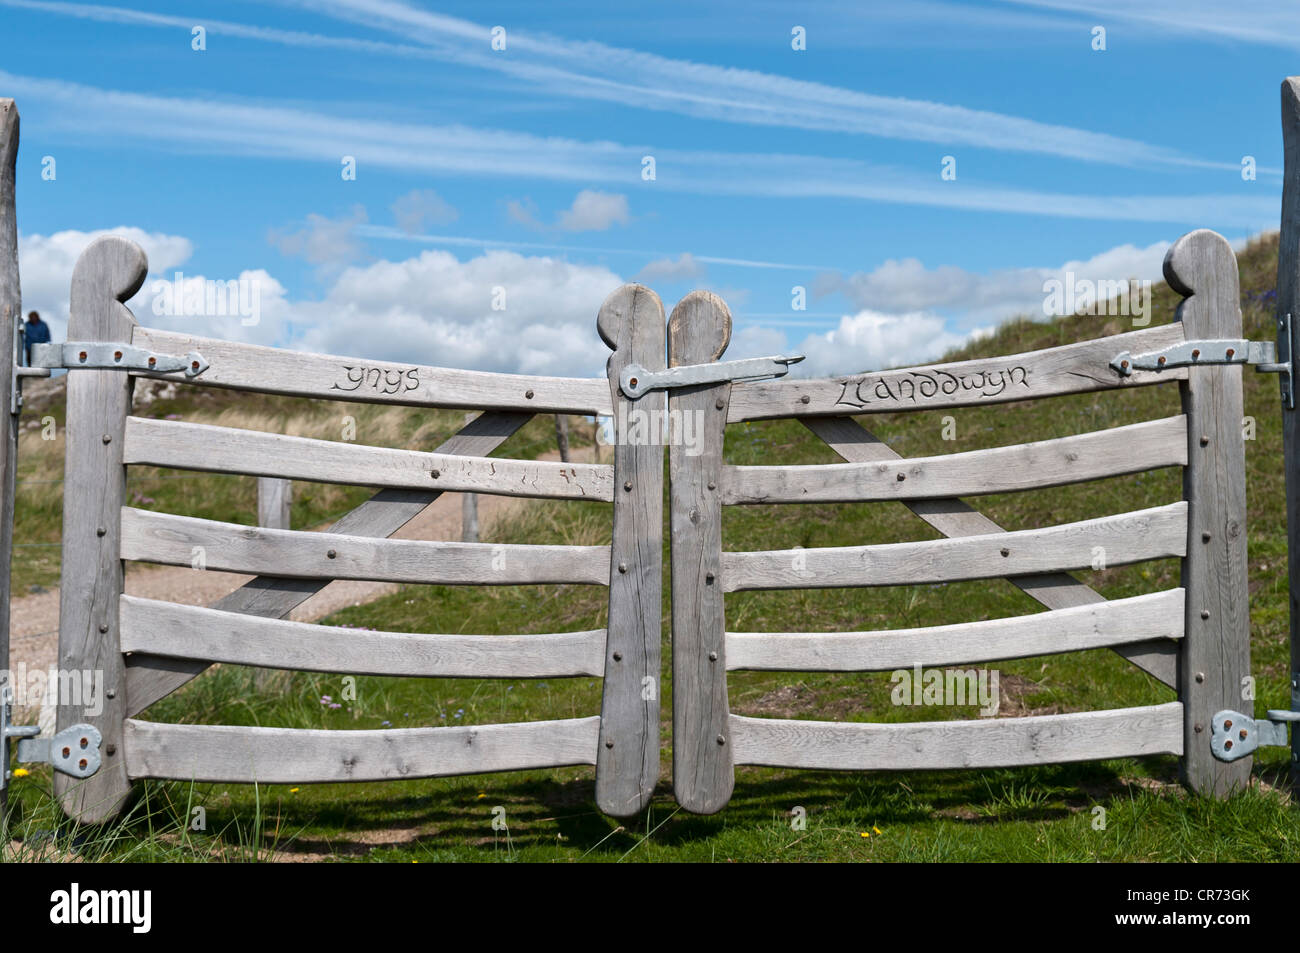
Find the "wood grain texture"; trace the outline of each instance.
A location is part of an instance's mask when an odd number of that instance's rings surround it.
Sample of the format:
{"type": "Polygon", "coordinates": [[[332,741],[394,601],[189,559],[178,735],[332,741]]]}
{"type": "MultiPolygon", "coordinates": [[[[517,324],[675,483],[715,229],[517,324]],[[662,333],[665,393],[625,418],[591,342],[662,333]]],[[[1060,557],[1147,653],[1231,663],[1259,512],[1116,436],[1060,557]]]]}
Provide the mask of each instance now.
{"type": "MultiPolygon", "coordinates": [[[[856,462],[870,462],[903,458],[850,417],[801,418],[802,423],[845,459],[856,462]]],[[[920,519],[950,538],[1006,532],[998,524],[959,498],[902,502],[920,519]]],[[[1010,577],[1007,581],[1049,609],[1061,609],[1101,602],[1105,599],[1084,583],[1065,573],[1050,573],[1010,577]]],[[[1116,647],[1116,652],[1169,687],[1177,688],[1178,647],[1164,639],[1116,647]]]]}
{"type": "MultiPolygon", "coordinates": [[[[441,490],[419,491],[385,489],[347,514],[327,529],[326,533],[383,538],[392,535],[441,496],[441,490]]],[[[256,578],[214,604],[213,608],[251,615],[281,618],[326,586],[329,579],[295,579],[265,574],[256,578]]],[[[172,659],[137,653],[127,659],[128,716],[134,716],[205,670],[208,662],[172,659]]],[[[494,450],[531,419],[531,414],[493,412],[480,415],[437,448],[439,452],[461,455],[486,455],[494,450]]]]}
{"type": "Polygon", "coordinates": [[[121,558],[191,567],[197,557],[208,570],[314,578],[364,580],[445,585],[606,584],[610,549],[606,546],[542,546],[385,539],[312,532],[274,530],[121,507],[121,558]]]}
{"type": "Polygon", "coordinates": [[[180,373],[138,375],[248,391],[350,401],[446,408],[464,408],[534,413],[611,414],[608,386],[601,378],[564,378],[492,373],[308,353],[202,337],[137,326],[132,344],[162,353],[181,355],[197,349],[211,365],[201,376],[191,380],[180,373]]]}
{"type": "MultiPolygon", "coordinates": [[[[292,494],[292,484],[290,480],[273,477],[259,477],[257,483],[258,526],[276,529],[291,529],[292,494]]],[[[127,449],[129,454],[130,446],[130,422],[132,418],[128,418],[127,431],[127,449]]],[[[129,457],[126,462],[130,463],[129,457]]]]}
{"type": "MultiPolygon", "coordinates": [[[[16,325],[22,320],[16,209],[16,161],[19,145],[19,113],[12,99],[0,98],[0,381],[12,381],[14,356],[11,344],[16,325]]],[[[10,591],[18,425],[18,416],[10,413],[6,395],[5,417],[0,432],[0,700],[11,691],[9,644],[10,616],[10,591]]],[[[7,788],[0,788],[0,819],[7,816],[7,788]]]]}
{"type": "Polygon", "coordinates": [[[911,585],[1090,568],[1097,556],[1093,547],[1103,547],[1107,566],[1185,555],[1187,548],[1188,503],[1180,503],[1040,529],[962,538],[861,546],[723,553],[722,576],[724,591],[793,588],[827,588],[855,586],[911,585]]]}
{"type": "Polygon", "coordinates": [[[602,675],[605,630],[519,635],[419,634],[363,630],[257,617],[124,595],[121,599],[121,644],[123,652],[145,652],[162,656],[274,668],[367,675],[435,677],[530,678],[602,675]]]}
{"type": "MultiPolygon", "coordinates": [[[[1284,171],[1277,279],[1277,312],[1279,316],[1289,314],[1293,316],[1293,326],[1300,327],[1300,77],[1288,77],[1282,84],[1281,92],[1284,171]]],[[[1282,405],[1282,412],[1288,543],[1289,621],[1291,676],[1291,708],[1300,711],[1300,411],[1282,405]]],[[[1300,730],[1293,727],[1291,734],[1293,790],[1300,790],[1300,730]]]]}
{"type": "Polygon", "coordinates": [[[920,665],[930,667],[1022,658],[1102,648],[1154,638],[1181,639],[1184,629],[1184,590],[1176,589],[1134,597],[1023,616],[941,626],[878,631],[823,633],[727,632],[726,638],[728,670],[817,671],[888,671],[920,665]]]}
{"type": "Polygon", "coordinates": [[[601,737],[597,753],[596,798],[600,810],[615,817],[633,816],[649,804],[659,773],[659,713],[661,640],[663,475],[662,443],[654,427],[634,427],[635,415],[664,412],[665,396],[656,390],[631,401],[619,389],[619,376],[625,366],[635,362],[651,372],[665,368],[664,312],[659,297],[643,285],[627,284],[613,292],[602,305],[597,320],[598,332],[613,352],[607,362],[608,386],[615,420],[613,525],[609,567],[609,614],[601,718],[601,737]],[[653,434],[653,442],[633,442],[634,431],[653,434]]]}
{"type": "Polygon", "coordinates": [[[731,732],[736,764],[834,770],[917,770],[1004,767],[1182,753],[1182,703],[1172,702],[1154,706],[1031,717],[886,724],[802,721],[731,716],[731,732]]]}
{"type": "MultiPolygon", "coordinates": [[[[123,590],[123,566],[120,556],[120,513],[125,495],[126,471],[122,458],[125,419],[130,410],[133,378],[117,370],[78,370],[68,374],[66,394],[65,461],[59,637],[59,667],[75,671],[102,673],[105,696],[102,711],[91,716],[84,708],[60,704],[57,713],[58,730],[85,721],[101,731],[103,766],[87,780],[54,774],[54,791],[68,816],[84,822],[108,821],[120,812],[131,789],[121,745],[127,689],[119,638],[118,599],[123,590]]],[[[68,338],[83,341],[129,341],[134,320],[124,303],[142,286],[148,271],[146,255],[138,245],[111,235],[94,240],[82,253],[73,271],[68,338]]]]}
{"type": "Polygon", "coordinates": [[[503,496],[611,501],[613,497],[613,468],[607,465],[504,459],[412,451],[190,423],[132,417],[127,420],[125,462],[202,471],[280,477],[314,482],[414,489],[434,487],[447,491],[490,493],[503,496]]]}
{"type": "Polygon", "coordinates": [[[223,783],[313,783],[396,780],[592,764],[599,728],[599,717],[475,726],[376,730],[321,730],[169,724],[132,720],[126,722],[126,759],[130,776],[223,783]]]}
{"type": "MultiPolygon", "coordinates": [[[[727,690],[724,597],[721,582],[721,532],[724,434],[731,383],[673,389],[668,396],[673,420],[691,420],[699,432],[698,445],[690,448],[679,439],[670,442],[673,705],[673,779],[675,799],[685,810],[700,814],[716,813],[728,803],[734,787],[734,770],[727,740],[729,711],[727,690]]],[[[709,363],[720,359],[731,337],[732,319],[725,302],[709,292],[697,291],[687,296],[675,307],[669,322],[669,353],[671,366],[709,363]]]]}
{"type": "MultiPolygon", "coordinates": [[[[1249,675],[1249,595],[1247,571],[1245,456],[1242,422],[1244,408],[1240,365],[1205,365],[1192,367],[1180,390],[1189,428],[1189,463],[1184,472],[1184,496],[1189,506],[1187,553],[1182,566],[1182,586],[1187,590],[1186,635],[1181,646],[1180,693],[1186,712],[1184,778],[1190,788],[1207,795],[1224,796],[1247,785],[1250,777],[1251,757],[1224,764],[1213,757],[1209,742],[1211,717],[1220,710],[1243,706],[1242,679],[1249,675]]],[[[1169,249],[1164,262],[1164,274],[1172,289],[1185,296],[1175,315],[1189,340],[1241,338],[1242,330],[1236,257],[1227,241],[1214,232],[1201,229],[1183,236],[1169,249]]]]}
{"type": "Polygon", "coordinates": [[[991,494],[1055,486],[1187,464],[1187,418],[1178,416],[1073,436],[1002,447],[894,461],[804,466],[729,466],[722,469],[721,484],[724,504],[839,502],[935,498],[991,494]]]}
{"type": "Polygon", "coordinates": [[[1109,367],[1109,361],[1123,350],[1135,353],[1157,350],[1183,341],[1182,328],[1176,324],[1166,324],[1102,338],[1022,354],[821,379],[783,378],[775,381],[735,382],[729,409],[729,422],[767,418],[865,414],[1001,403],[1059,395],[1154,384],[1186,378],[1186,368],[1157,371],[1137,371],[1123,378],[1109,367]]]}

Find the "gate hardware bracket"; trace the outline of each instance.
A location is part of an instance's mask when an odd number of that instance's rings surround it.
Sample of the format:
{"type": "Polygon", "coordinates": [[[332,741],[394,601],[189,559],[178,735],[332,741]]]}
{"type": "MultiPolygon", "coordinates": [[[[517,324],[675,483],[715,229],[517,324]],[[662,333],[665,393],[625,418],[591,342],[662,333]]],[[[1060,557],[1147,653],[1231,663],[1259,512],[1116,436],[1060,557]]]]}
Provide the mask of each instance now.
{"type": "Polygon", "coordinates": [[[186,377],[197,377],[210,366],[198,351],[190,351],[184,357],[162,354],[125,344],[108,342],[70,342],[33,344],[31,348],[31,368],[21,368],[18,372],[45,370],[48,377],[48,369],[123,369],[132,371],[165,373],[184,371],[186,377]]]}
{"type": "Polygon", "coordinates": [[[1134,355],[1127,351],[1117,354],[1110,362],[1110,366],[1122,376],[1130,376],[1134,370],[1161,370],[1169,368],[1216,364],[1254,364],[1258,372],[1281,374],[1282,399],[1288,409],[1295,409],[1294,379],[1295,372],[1292,321],[1289,313],[1277,317],[1278,335],[1277,342],[1260,342],[1243,339],[1199,340],[1186,341],[1160,350],[1134,355]]]}
{"type": "Polygon", "coordinates": [[[7,688],[3,701],[0,705],[0,791],[6,787],[10,776],[9,766],[10,742],[17,739],[16,760],[25,763],[37,762],[50,764],[56,771],[78,779],[88,778],[99,770],[102,762],[100,751],[102,736],[96,727],[85,723],[69,726],[50,738],[38,738],[40,727],[11,725],[12,715],[11,695],[7,688]]]}
{"type": "Polygon", "coordinates": [[[781,377],[788,373],[789,366],[804,360],[804,355],[784,355],[705,364],[681,365],[658,371],[650,371],[637,364],[628,364],[620,375],[620,389],[629,399],[635,399],[652,390],[667,389],[735,381],[749,381],[781,377]]]}
{"type": "Polygon", "coordinates": [[[1232,710],[1224,710],[1217,713],[1212,720],[1211,749],[1213,756],[1220,761],[1230,762],[1249,755],[1261,746],[1288,746],[1286,723],[1291,722],[1300,722],[1300,711],[1268,710],[1266,718],[1256,719],[1232,710]]]}

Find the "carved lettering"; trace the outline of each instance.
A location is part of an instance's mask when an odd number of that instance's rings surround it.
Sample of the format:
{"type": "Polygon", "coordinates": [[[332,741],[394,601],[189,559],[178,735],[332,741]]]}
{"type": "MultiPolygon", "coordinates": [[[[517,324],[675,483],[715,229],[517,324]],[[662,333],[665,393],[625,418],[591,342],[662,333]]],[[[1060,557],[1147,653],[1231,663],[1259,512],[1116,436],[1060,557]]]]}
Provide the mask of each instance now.
{"type": "Polygon", "coordinates": [[[942,370],[906,371],[841,380],[841,393],[836,404],[861,408],[880,403],[906,403],[917,404],[939,396],[952,397],[963,392],[977,393],[984,397],[994,397],[1002,394],[1011,386],[1018,385],[1028,389],[1028,368],[1020,364],[997,370],[976,370],[958,374],[942,370]]]}
{"type": "Polygon", "coordinates": [[[347,386],[339,382],[332,383],[331,388],[347,392],[355,392],[364,386],[378,394],[386,396],[418,389],[419,385],[418,368],[403,369],[345,365],[347,386]]]}

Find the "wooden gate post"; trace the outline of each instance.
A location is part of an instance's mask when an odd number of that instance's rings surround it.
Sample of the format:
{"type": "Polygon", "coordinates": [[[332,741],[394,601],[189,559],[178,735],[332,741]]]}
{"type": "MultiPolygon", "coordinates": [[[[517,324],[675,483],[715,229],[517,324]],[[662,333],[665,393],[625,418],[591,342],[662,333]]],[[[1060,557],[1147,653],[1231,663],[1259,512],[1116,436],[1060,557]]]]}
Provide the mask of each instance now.
{"type": "MultiPolygon", "coordinates": [[[[1248,785],[1252,760],[1249,756],[1227,764],[1214,758],[1210,747],[1211,718],[1222,709],[1242,710],[1244,680],[1250,673],[1250,642],[1242,372],[1241,364],[1189,366],[1187,379],[1180,383],[1183,410],[1188,419],[1188,464],[1184,471],[1184,497],[1189,503],[1187,554],[1182,563],[1182,584],[1186,591],[1185,624],[1179,667],[1179,695],[1185,709],[1183,766],[1184,782],[1196,792],[1221,797],[1248,785]]],[[[1240,339],[1242,335],[1237,258],[1226,240],[1213,231],[1202,229],[1183,235],[1168,251],[1163,270],[1169,285],[1185,298],[1176,311],[1188,340],[1240,339]]]]}
{"type": "Polygon", "coordinates": [[[649,391],[633,401],[620,390],[619,377],[625,366],[634,363],[651,372],[665,369],[664,312],[658,295],[644,286],[629,283],[614,291],[601,306],[597,323],[600,336],[613,351],[607,366],[615,424],[613,530],[601,727],[596,769],[596,800],[602,812],[620,818],[643,810],[651,799],[659,774],[659,715],[662,596],[662,549],[663,465],[661,428],[665,401],[662,391],[649,391]]]}
{"type": "MultiPolygon", "coordinates": [[[[1277,316],[1291,315],[1293,329],[1300,324],[1300,77],[1289,77],[1281,86],[1284,156],[1284,172],[1277,280],[1277,316]]],[[[1300,412],[1282,403],[1289,567],[1290,696],[1292,710],[1300,710],[1300,412]]],[[[1291,732],[1293,785],[1300,784],[1300,725],[1293,725],[1291,732]]],[[[1289,383],[1294,395],[1296,384],[1294,375],[1289,383]]],[[[1287,353],[1294,360],[1294,348],[1287,353]]]]}
{"type": "MultiPolygon", "coordinates": [[[[670,460],[673,700],[673,778],[675,798],[684,810],[707,815],[721,810],[732,796],[734,778],[725,659],[725,620],[721,560],[721,494],[724,438],[731,388],[730,382],[673,389],[669,397],[670,418],[675,429],[669,452],[670,460]],[[685,445],[681,435],[694,432],[696,445],[685,445]]],[[[709,363],[719,359],[730,341],[732,318],[724,301],[708,291],[695,291],[680,300],[669,321],[670,366],[709,363]]]]}
{"type": "MultiPolygon", "coordinates": [[[[83,822],[101,822],[119,814],[130,790],[123,747],[123,722],[127,709],[125,667],[119,640],[119,600],[123,590],[123,564],[120,554],[121,509],[125,498],[126,472],[123,455],[125,420],[131,409],[133,378],[123,370],[73,370],[68,375],[58,668],[71,671],[79,685],[89,676],[103,683],[102,711],[96,716],[59,698],[58,729],[80,722],[90,723],[101,731],[102,767],[84,782],[56,773],[54,790],[68,816],[83,822]]],[[[68,340],[130,343],[135,320],[124,304],[144,283],[148,262],[140,246],[113,235],[94,240],[77,260],[72,279],[68,340]]]]}
{"type": "MultiPolygon", "coordinates": [[[[4,411],[0,426],[0,700],[11,689],[9,672],[10,584],[18,427],[18,408],[11,405],[14,355],[13,348],[17,324],[22,321],[16,214],[16,160],[19,143],[19,116],[13,99],[0,99],[0,382],[5,382],[4,411]]],[[[0,829],[3,829],[7,813],[7,788],[0,788],[0,829]]],[[[0,771],[8,771],[8,764],[2,764],[0,771]]]]}

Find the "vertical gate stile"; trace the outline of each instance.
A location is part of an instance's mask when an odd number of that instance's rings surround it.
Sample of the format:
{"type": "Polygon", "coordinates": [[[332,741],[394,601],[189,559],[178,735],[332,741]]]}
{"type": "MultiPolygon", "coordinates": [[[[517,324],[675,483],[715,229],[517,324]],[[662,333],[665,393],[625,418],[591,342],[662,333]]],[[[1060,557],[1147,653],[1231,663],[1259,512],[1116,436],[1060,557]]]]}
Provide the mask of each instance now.
{"type": "MultiPolygon", "coordinates": [[[[120,812],[130,790],[123,744],[123,725],[126,709],[124,660],[120,650],[118,619],[124,572],[120,552],[121,509],[124,503],[126,475],[123,453],[125,422],[131,407],[133,377],[119,370],[78,370],[68,374],[59,643],[59,668],[71,670],[80,681],[102,674],[103,710],[94,716],[59,701],[58,724],[60,730],[76,722],[89,722],[101,732],[102,768],[85,781],[55,774],[55,792],[68,816],[87,823],[109,820],[120,812]]],[[[95,241],[82,253],[73,271],[68,340],[130,343],[135,320],[123,303],[143,285],[148,262],[139,246],[111,235],[95,241]]]]}
{"type": "MultiPolygon", "coordinates": [[[[1184,471],[1184,497],[1189,503],[1187,554],[1183,561],[1182,584],[1186,591],[1185,628],[1179,667],[1179,694],[1184,706],[1184,753],[1182,763],[1185,784],[1200,793],[1220,797],[1247,786],[1252,759],[1248,757],[1228,763],[1214,759],[1210,744],[1212,718],[1218,711],[1242,707],[1244,678],[1250,674],[1249,626],[1242,371],[1239,363],[1189,366],[1187,379],[1180,383],[1183,410],[1188,419],[1188,464],[1184,471]]],[[[1226,239],[1204,228],[1186,234],[1173,245],[1165,258],[1164,271],[1171,288],[1185,297],[1177,312],[1188,340],[1239,339],[1242,334],[1237,257],[1226,239]]]]}
{"type": "MultiPolygon", "coordinates": [[[[19,115],[12,99],[2,99],[0,103],[0,379],[8,383],[9,392],[3,430],[0,434],[0,705],[12,687],[9,682],[10,580],[12,549],[19,408],[14,403],[14,362],[17,358],[15,346],[17,325],[22,321],[16,214],[16,160],[19,142],[19,115]]],[[[0,830],[7,817],[7,788],[0,784],[0,830]]],[[[0,772],[9,770],[6,762],[0,765],[0,772]]]]}
{"type": "MultiPolygon", "coordinates": [[[[724,438],[731,388],[730,382],[672,389],[669,397],[670,419],[680,432],[693,427],[699,442],[694,448],[675,438],[670,442],[671,580],[673,683],[673,779],[675,799],[685,810],[708,815],[726,807],[734,787],[725,660],[725,618],[721,558],[721,493],[724,438]]],[[[669,322],[670,366],[710,363],[719,360],[730,341],[732,318],[723,300],[706,291],[695,291],[676,305],[669,322]]]]}
{"type": "Polygon", "coordinates": [[[621,392],[619,378],[623,368],[632,363],[654,372],[665,369],[664,311],[658,295],[643,286],[629,283],[614,291],[601,306],[597,323],[600,336],[613,351],[607,366],[614,418],[614,494],[608,617],[600,735],[596,768],[596,801],[602,811],[618,818],[636,814],[648,805],[658,779],[662,589],[663,454],[660,433],[665,398],[661,391],[651,391],[632,401],[621,392]]]}

